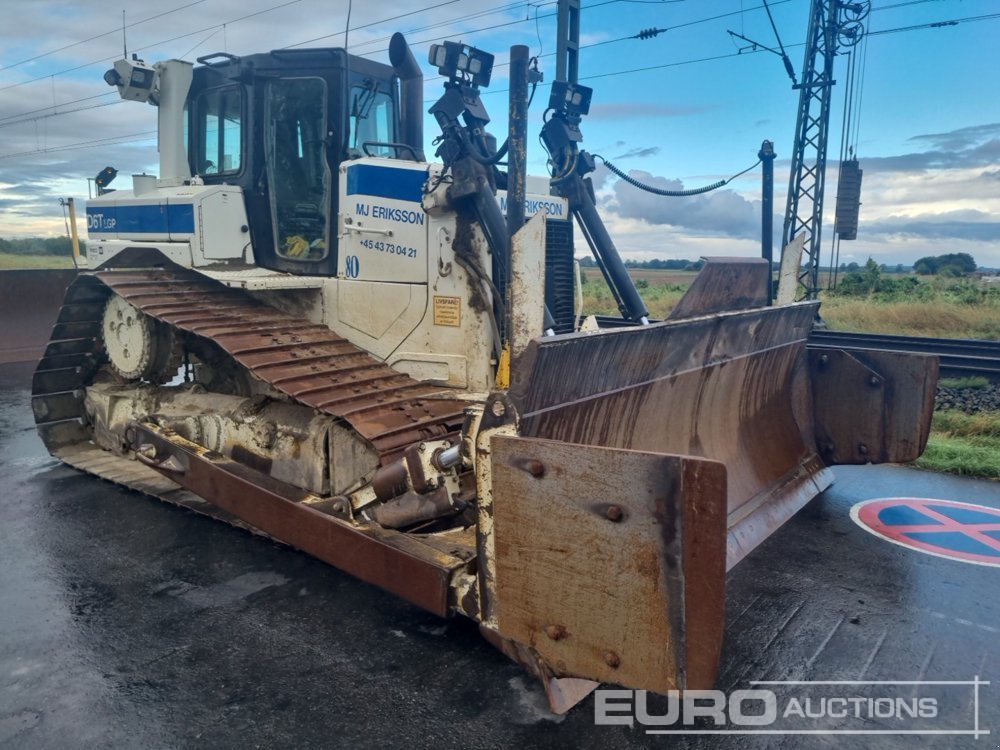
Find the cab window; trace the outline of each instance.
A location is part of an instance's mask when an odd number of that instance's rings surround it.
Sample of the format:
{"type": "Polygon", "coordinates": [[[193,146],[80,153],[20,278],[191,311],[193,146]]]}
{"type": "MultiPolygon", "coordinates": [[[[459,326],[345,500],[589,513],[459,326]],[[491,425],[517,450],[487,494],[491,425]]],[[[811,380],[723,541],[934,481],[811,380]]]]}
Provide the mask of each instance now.
{"type": "Polygon", "coordinates": [[[365,144],[372,144],[367,147],[367,155],[391,158],[397,156],[396,149],[378,144],[392,143],[396,141],[395,124],[395,109],[391,94],[378,90],[375,81],[366,81],[361,85],[353,86],[349,97],[350,117],[349,153],[352,157],[365,156],[365,144]]]}
{"type": "Polygon", "coordinates": [[[194,104],[194,140],[189,151],[194,157],[193,172],[203,175],[225,174],[240,172],[242,165],[242,114],[243,110],[242,91],[238,86],[209,90],[198,96],[194,104]]]}

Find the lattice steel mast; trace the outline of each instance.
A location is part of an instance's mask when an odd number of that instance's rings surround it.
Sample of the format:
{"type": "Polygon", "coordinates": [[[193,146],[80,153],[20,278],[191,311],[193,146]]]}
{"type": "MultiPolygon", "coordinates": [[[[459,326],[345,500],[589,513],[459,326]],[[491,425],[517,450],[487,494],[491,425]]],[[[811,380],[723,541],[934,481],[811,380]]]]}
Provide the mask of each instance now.
{"type": "Polygon", "coordinates": [[[861,22],[870,10],[870,2],[847,3],[840,0],[812,0],[801,82],[795,85],[800,92],[791,170],[782,240],[783,249],[799,234],[805,234],[803,253],[805,264],[799,268],[798,280],[800,291],[808,299],[815,299],[818,293],[822,221],[828,135],[832,92],[834,60],[840,46],[854,46],[864,33],[861,22]]]}

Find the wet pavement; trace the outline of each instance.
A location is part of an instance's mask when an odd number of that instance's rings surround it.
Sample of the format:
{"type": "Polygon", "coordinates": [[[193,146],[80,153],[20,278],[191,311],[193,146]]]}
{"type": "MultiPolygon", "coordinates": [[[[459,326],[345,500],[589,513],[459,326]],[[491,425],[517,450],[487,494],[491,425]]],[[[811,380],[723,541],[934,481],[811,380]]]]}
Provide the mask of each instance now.
{"type": "MultiPolygon", "coordinates": [[[[33,429],[27,388],[0,378],[0,748],[256,748],[395,747],[421,748],[846,747],[998,747],[1000,728],[1000,569],[937,558],[884,542],[853,524],[848,509],[863,499],[904,495],[959,500],[1000,508],[1000,485],[895,467],[838,467],[836,483],[732,571],[727,582],[727,633],[718,687],[729,690],[761,680],[994,680],[979,692],[979,726],[993,733],[984,737],[647,735],[642,726],[595,726],[593,696],[564,717],[549,716],[543,693],[530,677],[485,643],[470,622],[441,620],[295,551],[64,467],[47,455],[33,429]]],[[[942,700],[942,709],[972,712],[972,690],[958,689],[942,700]]]]}

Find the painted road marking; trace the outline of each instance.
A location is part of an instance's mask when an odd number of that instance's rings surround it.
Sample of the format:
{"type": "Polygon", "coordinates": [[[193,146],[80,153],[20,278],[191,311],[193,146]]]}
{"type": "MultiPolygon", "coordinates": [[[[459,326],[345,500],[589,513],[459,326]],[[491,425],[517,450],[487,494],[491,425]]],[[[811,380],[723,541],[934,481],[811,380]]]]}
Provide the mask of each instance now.
{"type": "Polygon", "coordinates": [[[938,557],[981,565],[1000,567],[1000,510],[981,505],[945,500],[921,498],[883,498],[861,502],[851,507],[851,518],[865,530],[889,542],[938,557]]]}

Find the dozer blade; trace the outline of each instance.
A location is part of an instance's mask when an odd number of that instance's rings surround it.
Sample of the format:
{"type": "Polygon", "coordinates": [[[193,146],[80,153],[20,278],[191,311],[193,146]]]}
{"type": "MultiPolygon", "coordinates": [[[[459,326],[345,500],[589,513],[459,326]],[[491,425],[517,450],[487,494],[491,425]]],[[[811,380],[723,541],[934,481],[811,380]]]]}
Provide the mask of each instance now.
{"type": "Polygon", "coordinates": [[[725,568],[725,522],[726,470],[718,461],[581,445],[529,438],[494,436],[491,443],[493,479],[495,551],[495,625],[502,649],[544,679],[554,710],[561,710],[554,688],[565,691],[564,677],[615,683],[661,692],[677,688],[708,689],[714,684],[723,635],[725,568]]]}
{"type": "Polygon", "coordinates": [[[568,335],[532,341],[514,371],[510,397],[520,415],[520,435],[579,444],[706,458],[722,463],[727,469],[727,570],[833,481],[831,474],[817,454],[806,345],[818,303],[801,304],[727,312],[625,329],[568,335]]]}

